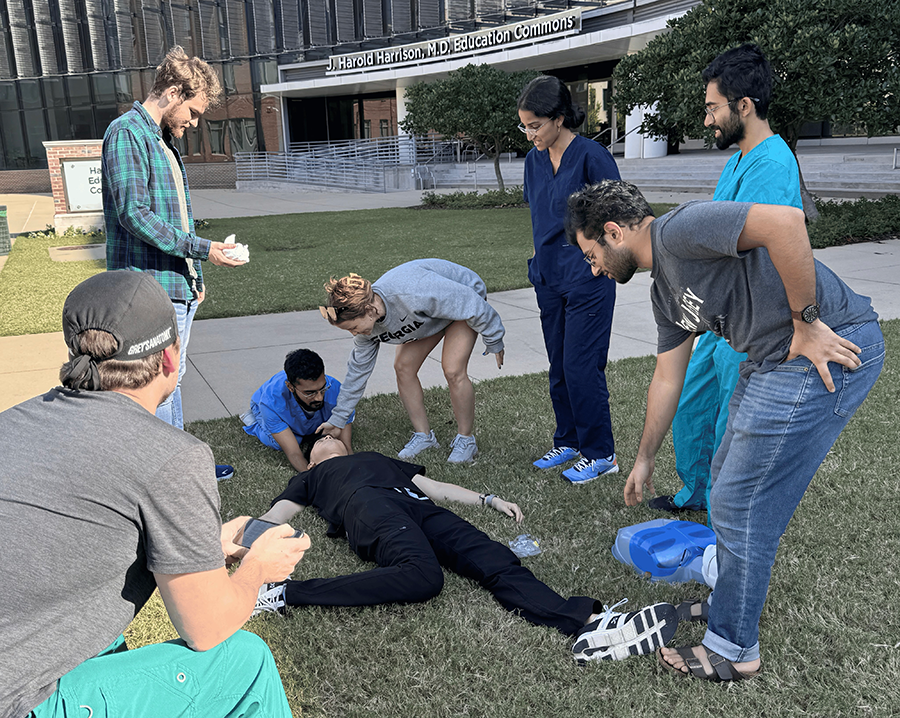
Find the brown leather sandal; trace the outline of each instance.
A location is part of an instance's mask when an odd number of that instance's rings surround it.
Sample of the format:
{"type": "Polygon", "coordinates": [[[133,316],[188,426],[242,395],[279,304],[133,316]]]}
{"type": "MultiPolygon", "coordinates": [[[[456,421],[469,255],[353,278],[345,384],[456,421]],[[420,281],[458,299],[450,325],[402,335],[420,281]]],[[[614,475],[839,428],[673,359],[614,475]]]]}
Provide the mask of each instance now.
{"type": "Polygon", "coordinates": [[[749,673],[742,673],[735,668],[733,663],[720,655],[701,646],[706,653],[706,657],[713,671],[709,673],[699,658],[694,655],[693,647],[684,646],[674,649],[683,660],[690,672],[686,672],[666,661],[660,649],[657,650],[658,659],[664,668],[683,677],[694,677],[713,682],[728,682],[749,679],[759,675],[761,668],[749,673]]]}

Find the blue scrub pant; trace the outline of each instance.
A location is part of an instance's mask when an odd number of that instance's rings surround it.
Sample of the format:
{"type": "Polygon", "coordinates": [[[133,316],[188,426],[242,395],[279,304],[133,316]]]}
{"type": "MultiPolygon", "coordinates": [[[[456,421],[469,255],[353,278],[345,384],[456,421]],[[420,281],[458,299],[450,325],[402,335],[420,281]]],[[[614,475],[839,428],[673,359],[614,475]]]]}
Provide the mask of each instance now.
{"type": "Polygon", "coordinates": [[[121,637],[102,653],[87,660],[59,679],[57,690],[31,713],[31,718],[88,718],[121,717],[174,718],[259,716],[289,718],[291,713],[274,659],[266,644],[254,634],[240,630],[214,648],[203,652],[194,651],[180,640],[151,645],[128,651],[121,637]]]}
{"type": "Polygon", "coordinates": [[[828,364],[836,392],[829,393],[815,367],[803,356],[784,362],[768,373],[754,373],[740,380],[732,398],[727,430],[713,463],[711,502],[713,529],[716,535],[718,574],[703,645],[733,662],[751,661],[759,658],[759,623],[779,542],[810,481],[845,426],[871,390],[883,367],[886,347],[877,321],[838,327],[833,331],[860,347],[860,366],[852,370],[834,362],[828,364]]]}
{"type": "Polygon", "coordinates": [[[544,340],[550,364],[549,375],[549,391],[556,418],[554,447],[570,447],[580,451],[583,456],[592,460],[609,457],[615,453],[609,406],[609,396],[605,375],[615,299],[615,282],[607,277],[592,278],[588,281],[559,290],[540,284],[534,285],[539,307],[544,340]]]}
{"type": "Polygon", "coordinates": [[[674,504],[692,510],[705,510],[709,507],[710,479],[712,461],[725,433],[729,413],[728,406],[739,378],[739,366],[748,356],[732,349],[725,339],[707,331],[698,338],[688,366],[683,389],[672,427],[677,473],[684,485],[674,497],[674,504]]]}

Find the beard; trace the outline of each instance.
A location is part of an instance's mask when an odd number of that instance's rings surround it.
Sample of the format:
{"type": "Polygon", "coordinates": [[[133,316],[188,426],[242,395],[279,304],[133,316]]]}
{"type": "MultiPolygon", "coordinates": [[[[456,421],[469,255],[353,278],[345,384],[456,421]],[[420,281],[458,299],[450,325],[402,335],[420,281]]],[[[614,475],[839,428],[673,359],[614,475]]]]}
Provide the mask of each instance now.
{"type": "Polygon", "coordinates": [[[720,134],[715,140],[716,147],[720,150],[724,150],[734,144],[739,142],[745,138],[745,127],[738,114],[733,111],[729,113],[728,118],[724,123],[712,127],[713,130],[718,129],[720,134]]]}
{"type": "Polygon", "coordinates": [[[183,124],[173,119],[174,113],[178,106],[171,106],[162,114],[160,125],[162,130],[177,138],[183,136],[185,128],[183,124]]]}
{"type": "Polygon", "coordinates": [[[631,279],[639,267],[634,252],[629,248],[625,247],[610,251],[611,247],[608,244],[604,251],[604,270],[606,274],[620,284],[625,284],[631,279]]]}

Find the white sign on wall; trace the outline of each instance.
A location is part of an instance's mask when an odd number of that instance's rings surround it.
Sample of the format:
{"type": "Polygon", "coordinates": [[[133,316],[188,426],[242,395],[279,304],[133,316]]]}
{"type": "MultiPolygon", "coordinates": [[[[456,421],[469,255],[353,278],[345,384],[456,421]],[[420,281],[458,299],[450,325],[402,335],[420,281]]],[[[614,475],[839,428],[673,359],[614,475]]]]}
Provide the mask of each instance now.
{"type": "Polygon", "coordinates": [[[95,212],[102,211],[101,174],[101,158],[80,158],[78,159],[61,159],[60,162],[66,199],[69,212],[95,212]]]}
{"type": "Polygon", "coordinates": [[[343,74],[378,69],[391,69],[401,65],[433,62],[453,57],[466,56],[538,41],[556,39],[579,32],[581,28],[582,10],[578,8],[517,23],[423,42],[354,53],[333,55],[329,59],[327,74],[343,74]]]}

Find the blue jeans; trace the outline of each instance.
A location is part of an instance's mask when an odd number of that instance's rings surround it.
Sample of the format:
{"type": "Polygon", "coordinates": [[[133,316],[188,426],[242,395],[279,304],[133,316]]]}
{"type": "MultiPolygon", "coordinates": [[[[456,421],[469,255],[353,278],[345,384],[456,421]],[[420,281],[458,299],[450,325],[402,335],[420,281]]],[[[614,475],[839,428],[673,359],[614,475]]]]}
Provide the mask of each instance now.
{"type": "Polygon", "coordinates": [[[674,503],[678,506],[694,510],[707,510],[710,486],[711,463],[726,430],[729,404],[739,377],[739,366],[748,356],[732,349],[725,339],[707,331],[699,337],[689,363],[677,411],[672,424],[672,436],[676,459],[676,471],[684,486],[674,495],[674,503]]]}
{"type": "Polygon", "coordinates": [[[836,363],[828,364],[836,392],[829,393],[813,364],[803,356],[783,363],[773,370],[740,378],[731,401],[728,427],[713,463],[711,496],[712,524],[717,540],[718,577],[703,645],[733,662],[759,659],[759,622],[779,542],[810,481],[850,418],[864,400],[881,372],[885,355],[884,341],[877,321],[835,328],[835,332],[861,347],[861,365],[852,371],[836,363]]]}
{"type": "Polygon", "coordinates": [[[615,282],[602,276],[561,290],[538,284],[534,285],[549,364],[549,389],[556,420],[554,447],[572,447],[589,459],[607,458],[615,453],[609,406],[609,396],[605,374],[615,299],[615,282]]]}
{"type": "Polygon", "coordinates": [[[195,300],[187,302],[173,301],[180,340],[180,365],[177,385],[175,391],[159,405],[156,411],[156,416],[176,428],[183,429],[184,423],[183,418],[181,396],[181,383],[186,367],[187,348],[189,340],[192,322],[199,303],[195,300]]]}

